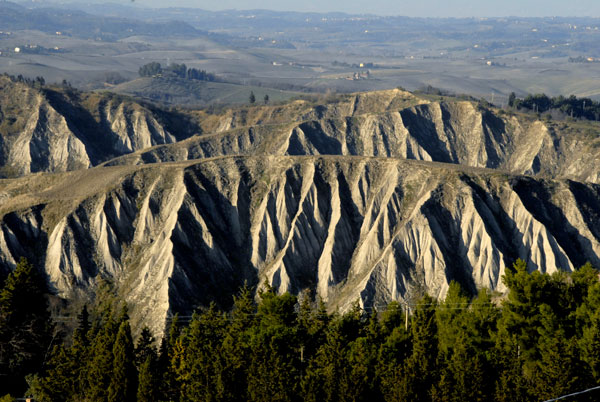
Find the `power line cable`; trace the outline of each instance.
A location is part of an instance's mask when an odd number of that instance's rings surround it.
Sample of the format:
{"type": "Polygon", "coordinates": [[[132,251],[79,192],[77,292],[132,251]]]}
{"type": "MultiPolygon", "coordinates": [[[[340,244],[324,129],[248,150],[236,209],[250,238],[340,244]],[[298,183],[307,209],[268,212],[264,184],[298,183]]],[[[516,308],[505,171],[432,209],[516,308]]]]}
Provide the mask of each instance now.
{"type": "Polygon", "coordinates": [[[598,386],[596,387],[590,388],[585,390],[570,394],[561,396],[553,399],[550,399],[542,402],[552,402],[568,398],[574,396],[580,395],[586,393],[596,390],[600,390],[600,386],[598,386]]]}

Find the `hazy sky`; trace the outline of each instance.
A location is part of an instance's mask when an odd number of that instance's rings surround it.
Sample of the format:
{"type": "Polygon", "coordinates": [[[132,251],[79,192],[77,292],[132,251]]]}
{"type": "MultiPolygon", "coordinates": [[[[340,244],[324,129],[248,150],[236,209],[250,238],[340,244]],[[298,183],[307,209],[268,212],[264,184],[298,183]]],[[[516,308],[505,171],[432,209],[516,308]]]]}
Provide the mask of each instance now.
{"type": "MultiPolygon", "coordinates": [[[[523,16],[600,16],[600,0],[594,0],[262,0],[258,1],[240,0],[174,0],[170,1],[152,0],[134,0],[137,4],[158,7],[180,6],[195,7],[211,10],[236,9],[266,9],[292,11],[342,11],[350,13],[368,13],[384,15],[425,16],[440,17],[523,16]]],[[[114,2],[128,2],[121,0],[110,0],[114,2]]]]}

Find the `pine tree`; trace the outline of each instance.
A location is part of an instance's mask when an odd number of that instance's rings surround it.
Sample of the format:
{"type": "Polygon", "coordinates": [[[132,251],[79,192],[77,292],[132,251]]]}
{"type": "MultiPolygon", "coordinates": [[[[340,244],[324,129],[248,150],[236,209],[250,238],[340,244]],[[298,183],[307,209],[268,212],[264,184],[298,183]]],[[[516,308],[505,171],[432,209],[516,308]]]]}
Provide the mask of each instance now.
{"type": "Polygon", "coordinates": [[[250,399],[258,401],[263,400],[282,401],[291,399],[298,391],[300,376],[300,351],[296,349],[297,341],[296,327],[297,317],[295,310],[297,298],[288,293],[277,295],[272,288],[268,287],[266,291],[259,292],[261,300],[258,306],[257,320],[258,324],[254,329],[250,340],[254,358],[252,360],[248,372],[248,391],[250,399]],[[271,367],[279,367],[278,371],[273,371],[271,367]]]}
{"type": "Polygon", "coordinates": [[[127,320],[123,320],[120,325],[114,344],[112,352],[113,356],[113,366],[108,393],[108,402],[122,402],[135,401],[137,386],[137,374],[134,363],[134,350],[129,323],[127,320]]]}
{"type": "Polygon", "coordinates": [[[68,355],[72,361],[72,371],[71,376],[75,379],[74,396],[74,400],[79,399],[83,399],[87,388],[87,384],[86,367],[85,362],[90,359],[90,341],[91,329],[89,315],[87,308],[85,305],[78,317],[78,327],[74,330],[73,339],[68,355]]]}
{"type": "Polygon", "coordinates": [[[222,376],[223,356],[221,351],[226,325],[223,314],[217,311],[215,304],[211,304],[210,308],[206,311],[195,314],[186,334],[186,351],[180,379],[182,391],[182,399],[192,401],[202,400],[206,401],[223,399],[224,390],[223,385],[219,380],[222,376]]]}
{"type": "Polygon", "coordinates": [[[90,319],[88,310],[85,304],[81,311],[78,315],[78,326],[75,331],[74,336],[76,337],[80,337],[81,341],[85,344],[89,343],[87,338],[90,328],[90,319]]]}
{"type": "Polygon", "coordinates": [[[498,331],[502,336],[515,335],[518,343],[520,352],[526,362],[535,360],[537,351],[537,341],[539,337],[537,330],[540,325],[539,305],[548,301],[547,292],[549,279],[549,275],[543,275],[537,271],[528,273],[527,264],[522,260],[517,260],[511,269],[506,270],[503,280],[510,291],[504,305],[503,313],[498,324],[498,331]]]}
{"type": "Polygon", "coordinates": [[[438,351],[438,330],[435,315],[435,302],[430,296],[426,295],[418,304],[413,318],[412,329],[412,344],[413,348],[411,356],[407,360],[405,365],[404,378],[405,383],[404,388],[405,398],[415,401],[427,401],[431,399],[431,394],[434,388],[438,383],[437,363],[438,351]]]}
{"type": "Polygon", "coordinates": [[[254,104],[256,102],[256,98],[254,93],[252,90],[249,97],[249,102],[250,104],[254,104]]]}
{"type": "Polygon", "coordinates": [[[247,372],[252,358],[252,354],[250,342],[252,329],[255,324],[256,305],[252,296],[252,289],[245,284],[240,290],[237,296],[234,297],[234,302],[230,317],[230,324],[224,338],[222,346],[223,362],[224,362],[223,373],[221,380],[225,400],[249,400],[247,392],[248,388],[247,382],[248,378],[247,372]]]}
{"type": "Polygon", "coordinates": [[[0,359],[3,363],[0,367],[0,375],[5,385],[1,391],[16,394],[22,394],[27,386],[24,380],[26,374],[39,372],[42,368],[43,361],[51,341],[54,328],[51,321],[46,296],[48,292],[45,278],[23,257],[13,272],[9,274],[0,293],[0,359]]]}
{"type": "Polygon", "coordinates": [[[91,401],[96,402],[106,401],[108,397],[107,391],[110,384],[113,368],[113,349],[119,326],[112,316],[112,311],[108,308],[103,314],[102,319],[94,324],[90,330],[91,338],[91,342],[89,350],[89,357],[85,369],[87,390],[85,392],[86,397],[91,401]]]}
{"type": "Polygon", "coordinates": [[[146,361],[149,356],[152,360],[156,360],[157,354],[155,347],[155,340],[149,328],[145,326],[142,330],[139,338],[136,345],[135,350],[135,357],[136,367],[141,367],[146,361]]]}
{"type": "Polygon", "coordinates": [[[465,331],[466,321],[466,310],[469,305],[469,299],[458,282],[451,281],[445,300],[436,308],[437,323],[439,331],[439,348],[442,353],[452,354],[452,349],[457,343],[457,338],[465,331]]]}
{"type": "Polygon", "coordinates": [[[532,377],[536,390],[536,396],[542,400],[550,399],[576,391],[580,388],[584,387],[585,383],[583,376],[585,372],[579,359],[575,343],[575,339],[569,340],[560,326],[560,322],[548,305],[540,305],[541,324],[539,331],[540,336],[538,342],[539,354],[540,358],[537,362],[532,377]]]}
{"type": "Polygon", "coordinates": [[[402,368],[412,349],[410,334],[405,328],[405,316],[397,303],[389,304],[387,309],[382,316],[381,323],[382,331],[384,336],[380,345],[377,371],[381,382],[381,391],[386,401],[400,401],[403,395],[402,384],[402,368]]]}
{"type": "Polygon", "coordinates": [[[324,341],[318,349],[314,358],[310,361],[307,369],[302,381],[302,391],[306,401],[334,401],[339,400],[340,392],[339,388],[342,380],[342,374],[345,357],[345,348],[348,346],[344,339],[340,317],[335,317],[329,324],[326,330],[326,336],[324,341]]]}
{"type": "Polygon", "coordinates": [[[33,387],[30,383],[30,390],[35,387],[34,393],[35,399],[39,401],[60,401],[83,400],[87,389],[86,382],[85,363],[88,359],[88,352],[89,344],[88,340],[89,322],[89,317],[86,306],[78,317],[79,325],[74,331],[72,343],[70,347],[64,344],[55,346],[48,360],[46,367],[46,376],[38,379],[37,383],[33,387]]]}
{"type": "Polygon", "coordinates": [[[48,363],[47,376],[39,380],[35,394],[36,400],[52,402],[69,401],[75,399],[77,394],[77,377],[76,373],[78,372],[77,363],[72,357],[67,349],[63,346],[55,346],[48,363]]]}
{"type": "Polygon", "coordinates": [[[179,317],[177,313],[171,321],[169,327],[167,336],[162,339],[158,361],[158,374],[161,379],[161,383],[159,388],[160,400],[178,400],[180,388],[177,377],[177,366],[182,357],[181,342],[180,337],[182,328],[179,323],[179,317]]]}
{"type": "Polygon", "coordinates": [[[309,401],[328,401],[347,400],[360,397],[355,395],[355,391],[368,388],[369,379],[368,374],[370,366],[370,352],[366,352],[365,339],[357,340],[362,334],[363,326],[360,306],[356,302],[352,309],[342,316],[336,316],[322,320],[328,323],[325,332],[325,337],[317,351],[315,356],[308,365],[302,383],[303,396],[309,401]],[[357,362],[356,368],[352,367],[349,361],[357,362]]]}
{"type": "Polygon", "coordinates": [[[584,329],[582,338],[580,341],[580,347],[583,359],[588,365],[591,371],[591,373],[596,384],[600,384],[600,309],[594,315],[590,326],[584,329]]]}
{"type": "Polygon", "coordinates": [[[454,385],[451,390],[452,399],[458,401],[487,401],[491,399],[489,394],[491,390],[487,388],[486,374],[485,370],[486,362],[481,352],[471,345],[471,340],[464,331],[458,337],[449,362],[449,369],[454,385]]]}
{"type": "Polygon", "coordinates": [[[156,363],[151,355],[148,355],[146,359],[139,369],[137,396],[137,402],[154,402],[159,400],[158,383],[160,381],[156,374],[156,363]]]}

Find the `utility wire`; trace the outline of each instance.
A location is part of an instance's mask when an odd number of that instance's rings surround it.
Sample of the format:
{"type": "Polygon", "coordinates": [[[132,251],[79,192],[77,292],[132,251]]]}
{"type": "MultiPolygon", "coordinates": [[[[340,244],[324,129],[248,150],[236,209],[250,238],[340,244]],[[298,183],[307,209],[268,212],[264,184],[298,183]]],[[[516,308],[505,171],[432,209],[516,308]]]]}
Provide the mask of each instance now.
{"type": "Polygon", "coordinates": [[[566,395],[544,401],[545,402],[552,402],[568,398],[570,397],[579,395],[596,390],[600,390],[600,386],[598,386],[596,387],[590,388],[582,391],[566,395]]]}

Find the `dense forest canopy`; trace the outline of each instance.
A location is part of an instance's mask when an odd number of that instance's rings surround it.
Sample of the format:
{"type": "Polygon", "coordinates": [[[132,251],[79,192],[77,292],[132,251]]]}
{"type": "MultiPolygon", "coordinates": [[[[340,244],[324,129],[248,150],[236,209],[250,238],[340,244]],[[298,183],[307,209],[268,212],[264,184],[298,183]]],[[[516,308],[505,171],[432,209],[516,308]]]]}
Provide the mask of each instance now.
{"type": "MultiPolygon", "coordinates": [[[[160,344],[146,328],[134,343],[126,307],[113,302],[91,312],[84,308],[78,316],[76,330],[60,339],[47,339],[53,328],[44,300],[45,285],[33,267],[24,260],[4,282],[0,295],[1,377],[4,389],[19,397],[25,392],[40,401],[268,401],[400,401],[528,401],[545,400],[600,385],[600,273],[588,263],[573,273],[558,272],[552,275],[528,271],[525,261],[518,260],[503,278],[509,295],[500,302],[484,288],[474,298],[464,293],[459,284],[453,281],[443,302],[425,295],[412,303],[393,302],[381,309],[361,309],[358,303],[347,313],[328,313],[323,301],[313,301],[307,293],[297,297],[287,293],[279,295],[266,283],[255,301],[252,290],[244,286],[235,298],[232,311],[220,311],[214,306],[203,308],[190,317],[173,317],[160,344]]],[[[577,401],[598,400],[598,391],[578,395],[577,401]]]]}

